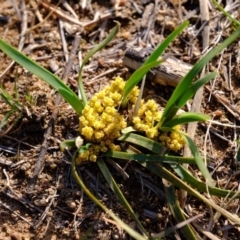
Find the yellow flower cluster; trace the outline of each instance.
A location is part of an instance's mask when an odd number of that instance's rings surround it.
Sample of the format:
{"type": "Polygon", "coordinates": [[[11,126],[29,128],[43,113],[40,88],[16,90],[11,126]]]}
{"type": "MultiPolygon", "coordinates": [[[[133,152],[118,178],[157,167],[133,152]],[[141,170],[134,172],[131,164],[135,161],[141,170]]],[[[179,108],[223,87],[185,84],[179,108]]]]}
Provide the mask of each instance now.
{"type": "MultiPolygon", "coordinates": [[[[120,136],[120,131],[127,126],[127,122],[122,115],[118,113],[118,107],[120,106],[122,95],[123,89],[125,85],[125,82],[122,78],[118,77],[109,85],[102,90],[94,95],[84,108],[82,114],[80,118],[80,132],[83,137],[89,142],[93,145],[87,150],[79,155],[76,163],[80,163],[83,161],[96,161],[97,156],[99,152],[105,152],[109,149],[114,150],[120,150],[119,146],[114,144],[113,141],[120,136]]],[[[129,102],[133,105],[136,101],[140,90],[136,87],[134,87],[129,96],[129,102]]]]}
{"type": "Polygon", "coordinates": [[[144,132],[148,138],[153,139],[158,136],[159,133],[156,124],[160,119],[162,115],[162,113],[158,110],[158,106],[157,103],[153,100],[148,100],[145,104],[144,100],[141,100],[141,101],[139,109],[138,114],[137,116],[133,118],[134,128],[137,130],[144,132]]]}
{"type": "MultiPolygon", "coordinates": [[[[126,82],[118,76],[110,85],[106,87],[101,91],[95,94],[83,109],[82,115],[80,118],[80,133],[88,143],[91,143],[90,148],[79,154],[76,162],[79,164],[84,161],[96,161],[97,157],[100,152],[105,152],[109,150],[120,150],[120,146],[115,144],[114,145],[114,140],[120,136],[121,130],[127,127],[127,123],[123,115],[118,112],[122,97],[123,90],[126,82]]],[[[185,142],[181,135],[176,132],[180,131],[180,126],[174,127],[174,131],[168,133],[164,132],[164,133],[159,132],[157,124],[162,116],[162,112],[159,111],[157,103],[153,100],[149,100],[146,102],[141,99],[140,107],[137,116],[133,118],[133,123],[136,130],[144,133],[149,138],[159,141],[169,149],[174,151],[178,151],[184,146],[185,142]]],[[[136,104],[139,93],[139,89],[135,86],[129,95],[129,107],[134,106],[136,104]]]]}
{"type": "MultiPolygon", "coordinates": [[[[157,122],[161,119],[162,115],[162,112],[158,110],[158,106],[156,102],[153,100],[149,100],[145,103],[142,99],[140,106],[137,116],[133,118],[134,128],[139,131],[144,132],[148,138],[160,141],[161,143],[169,149],[177,152],[178,151],[183,148],[185,142],[181,135],[177,132],[173,131],[169,133],[163,132],[165,133],[160,133],[158,129],[157,122]]],[[[179,131],[181,131],[180,126],[176,126],[175,125],[174,130],[179,131]]]]}
{"type": "Polygon", "coordinates": [[[160,142],[164,145],[169,149],[176,152],[183,148],[185,144],[185,140],[183,138],[178,132],[180,132],[181,130],[181,129],[180,125],[178,125],[173,128],[173,129],[177,131],[177,132],[173,131],[169,133],[165,132],[161,134],[159,138],[160,142]]]}

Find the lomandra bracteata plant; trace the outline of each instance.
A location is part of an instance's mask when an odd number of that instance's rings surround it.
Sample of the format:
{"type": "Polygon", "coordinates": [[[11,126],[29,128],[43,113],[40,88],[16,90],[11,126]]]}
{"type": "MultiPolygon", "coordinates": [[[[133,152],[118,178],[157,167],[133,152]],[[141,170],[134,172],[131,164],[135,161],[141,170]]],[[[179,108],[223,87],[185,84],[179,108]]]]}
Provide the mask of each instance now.
{"type": "Polygon", "coordinates": [[[156,102],[152,99],[139,101],[138,97],[139,93],[138,85],[145,74],[153,67],[161,63],[163,59],[158,60],[169,44],[188,26],[188,22],[184,22],[167,37],[155,50],[140,69],[136,70],[126,82],[122,78],[118,77],[102,90],[94,95],[89,101],[86,97],[82,79],[82,70],[93,54],[103,48],[118,32],[118,25],[112,30],[107,38],[96,46],[88,53],[80,67],[78,85],[79,97],[56,76],[45,69],[0,39],[0,49],[25,68],[49,84],[60,93],[63,98],[69,103],[79,116],[80,123],[79,130],[79,143],[73,139],[62,141],[60,148],[72,147],[76,149],[73,156],[71,167],[73,176],[79,186],[83,189],[87,196],[99,206],[130,235],[135,239],[141,240],[152,239],[159,239],[176,230],[170,228],[163,233],[153,236],[143,226],[135,213],[116,183],[105,162],[105,157],[118,158],[127,161],[135,161],[160,178],[164,184],[168,181],[164,189],[172,213],[177,222],[182,224],[182,232],[185,239],[198,239],[197,235],[183,213],[184,209],[179,206],[178,197],[174,186],[184,190],[200,200],[234,224],[240,225],[240,218],[227,211],[207,198],[201,193],[206,193],[224,198],[233,197],[240,198],[239,193],[215,187],[215,183],[198,149],[190,138],[181,131],[181,125],[194,121],[207,121],[209,116],[199,113],[193,113],[189,112],[176,114],[196,92],[201,87],[216,76],[216,72],[210,73],[199,79],[198,75],[205,65],[240,36],[240,27],[218,46],[213,49],[197,62],[177,86],[162,112],[156,102]],[[112,190],[132,218],[137,224],[137,230],[132,229],[118,217],[90,192],[78,172],[76,165],[88,161],[95,161],[112,190]],[[192,173],[183,167],[184,163],[197,165],[197,171],[204,177],[200,180],[194,177],[192,173]],[[175,154],[187,143],[193,156],[188,158],[175,154]],[[133,111],[140,101],[138,112],[133,111]],[[122,149],[123,144],[126,148],[122,149]],[[168,151],[164,152],[166,147],[168,151]]]}
{"type": "MultiPolygon", "coordinates": [[[[114,142],[121,136],[121,131],[128,126],[129,121],[126,112],[121,107],[122,94],[126,83],[122,78],[117,77],[111,84],[93,96],[85,106],[83,110],[82,115],[79,119],[80,121],[80,136],[83,136],[86,141],[92,145],[86,150],[80,153],[76,161],[79,164],[84,161],[96,161],[99,153],[109,151],[107,150],[121,151],[120,145],[114,142]]],[[[179,125],[175,126],[173,131],[169,133],[167,132],[162,133],[159,131],[158,124],[161,118],[162,114],[157,103],[153,100],[148,100],[146,103],[145,100],[141,100],[140,107],[136,117],[133,117],[133,126],[135,130],[146,135],[149,138],[160,142],[171,150],[176,151],[180,150],[184,145],[185,142],[181,135],[177,131],[181,130],[179,125]]],[[[133,111],[139,94],[139,89],[136,85],[131,91],[128,97],[128,113],[133,111]]]]}

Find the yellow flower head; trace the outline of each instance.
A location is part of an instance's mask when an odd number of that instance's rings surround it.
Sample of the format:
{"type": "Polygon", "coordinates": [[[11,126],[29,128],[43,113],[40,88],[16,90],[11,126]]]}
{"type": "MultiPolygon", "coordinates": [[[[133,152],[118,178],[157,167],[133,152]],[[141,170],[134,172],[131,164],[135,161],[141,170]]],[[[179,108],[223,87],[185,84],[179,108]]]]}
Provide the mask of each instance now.
{"type": "Polygon", "coordinates": [[[177,132],[180,132],[180,126],[178,125],[174,127],[175,128],[173,129],[177,131],[171,131],[173,132],[167,133],[165,132],[160,135],[159,139],[161,143],[169,149],[176,152],[180,150],[184,147],[185,143],[185,141],[180,133],[177,132]]]}
{"type": "Polygon", "coordinates": [[[162,113],[158,110],[158,106],[156,102],[153,100],[149,100],[146,102],[143,100],[141,100],[140,107],[137,116],[133,118],[134,128],[137,130],[144,132],[148,138],[153,139],[157,137],[159,133],[157,127],[156,128],[156,123],[160,120],[162,113]]]}
{"type": "Polygon", "coordinates": [[[169,149],[176,152],[183,148],[185,142],[181,135],[178,133],[181,129],[181,127],[179,126],[175,126],[173,130],[177,130],[169,133],[163,133],[159,132],[157,125],[162,116],[162,112],[158,110],[158,106],[157,103],[153,100],[149,100],[146,102],[142,99],[141,102],[139,110],[137,116],[133,118],[133,122],[134,126],[135,129],[141,132],[144,132],[145,134],[148,138],[160,141],[161,143],[169,149]]]}
{"type": "MultiPolygon", "coordinates": [[[[120,136],[121,130],[127,126],[127,123],[123,115],[119,114],[117,111],[121,102],[122,95],[123,89],[125,85],[125,82],[122,78],[118,77],[113,81],[111,82],[110,86],[105,87],[104,89],[94,95],[86,105],[82,112],[82,116],[79,118],[80,122],[80,134],[85,137],[87,141],[92,143],[92,145],[89,150],[88,150],[83,153],[79,154],[78,160],[77,162],[79,163],[83,161],[95,161],[97,156],[100,151],[105,152],[109,149],[113,150],[120,149],[120,147],[114,144],[114,140],[120,136]],[[102,146],[99,148],[95,148],[99,144],[102,146]]],[[[130,101],[136,99],[139,93],[139,89],[135,87],[129,95],[130,101]]]]}
{"type": "MultiPolygon", "coordinates": [[[[89,149],[79,154],[77,159],[77,163],[80,163],[84,161],[95,161],[100,152],[105,152],[109,150],[114,150],[119,151],[121,147],[113,142],[121,135],[121,130],[127,127],[127,123],[123,115],[118,112],[119,107],[121,103],[122,95],[125,84],[125,81],[118,76],[111,84],[93,96],[85,106],[82,112],[82,116],[79,118],[80,122],[80,128],[79,126],[80,133],[91,145],[89,149]]],[[[171,150],[178,151],[183,147],[185,143],[178,131],[180,131],[180,126],[177,126],[173,129],[177,130],[169,133],[160,133],[157,124],[162,117],[162,113],[154,100],[149,100],[146,102],[141,99],[140,107],[137,115],[133,118],[132,122],[136,130],[144,133],[148,138],[160,141],[164,145],[171,150]]],[[[128,97],[129,101],[129,105],[133,107],[136,103],[139,93],[138,87],[134,87],[128,97]]]]}

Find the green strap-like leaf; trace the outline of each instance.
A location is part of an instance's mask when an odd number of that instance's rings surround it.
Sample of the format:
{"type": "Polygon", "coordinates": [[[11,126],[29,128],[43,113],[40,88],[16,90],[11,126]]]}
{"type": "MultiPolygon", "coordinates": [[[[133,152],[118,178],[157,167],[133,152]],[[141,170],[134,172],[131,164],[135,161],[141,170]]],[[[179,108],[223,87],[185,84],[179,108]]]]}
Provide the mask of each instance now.
{"type": "Polygon", "coordinates": [[[82,101],[78,98],[76,94],[67,90],[66,88],[61,88],[59,89],[58,90],[59,94],[68,102],[77,113],[80,116],[82,114],[83,106],[82,101]]]}
{"type": "Polygon", "coordinates": [[[173,109],[173,108],[177,111],[178,107],[177,106],[177,102],[179,102],[179,100],[184,94],[187,88],[191,85],[195,78],[200,72],[206,64],[220,52],[225,48],[228,46],[237,39],[240,35],[240,28],[238,28],[235,32],[228,37],[223,43],[213,49],[197,62],[188,73],[180,82],[176,88],[175,89],[171,97],[168,101],[166,106],[162,117],[160,121],[159,126],[164,126],[164,124],[173,118],[176,112],[174,114],[173,109]]]}
{"type": "Polygon", "coordinates": [[[189,25],[189,21],[185,21],[176,29],[169,35],[167,37],[156,49],[148,58],[145,62],[145,64],[151,63],[153,61],[157,60],[159,56],[161,56],[169,45],[170,44],[174,41],[175,38],[179,36],[182,31],[189,25]]]}
{"type": "MultiPolygon", "coordinates": [[[[186,220],[182,210],[180,206],[176,195],[176,191],[173,185],[167,181],[168,180],[163,179],[164,190],[165,190],[167,201],[170,207],[170,209],[174,217],[178,223],[180,223],[186,220]]],[[[184,237],[184,239],[198,239],[195,234],[193,229],[191,228],[190,224],[187,225],[181,228],[181,232],[183,233],[184,237]]]]}
{"type": "Polygon", "coordinates": [[[222,208],[216,204],[211,200],[207,199],[204,195],[197,191],[193,188],[188,185],[180,179],[175,176],[172,172],[167,169],[168,165],[164,164],[163,165],[158,163],[144,163],[143,166],[147,168],[158,176],[162,178],[164,178],[170,182],[174,185],[186,191],[190,194],[196,197],[220,213],[235,224],[240,225],[240,218],[237,216],[232,214],[228,211],[222,208]]]}
{"type": "Polygon", "coordinates": [[[208,189],[206,185],[206,184],[202,182],[197,179],[188,171],[182,166],[180,165],[171,165],[170,163],[170,165],[175,172],[176,172],[179,177],[190,185],[194,188],[196,188],[199,192],[203,192],[208,193],[215,196],[220,197],[226,197],[228,196],[229,198],[235,196],[239,199],[240,197],[240,192],[225,190],[226,189],[221,189],[216,187],[212,187],[208,186],[208,189]]]}
{"type": "Polygon", "coordinates": [[[173,156],[164,156],[145,154],[140,154],[130,153],[119,151],[109,151],[105,153],[104,156],[107,156],[115,158],[122,159],[130,161],[134,160],[140,163],[149,162],[157,162],[162,163],[160,162],[171,163],[180,164],[184,163],[191,164],[196,164],[195,160],[196,159],[192,158],[173,156]]]}
{"type": "Polygon", "coordinates": [[[127,97],[133,88],[135,86],[140,82],[143,77],[150,69],[151,68],[155,66],[157,66],[153,64],[151,67],[151,64],[158,60],[158,59],[169,45],[183,30],[189,23],[190,22],[186,21],[183,23],[166,38],[153,52],[144,63],[141,67],[134,72],[127,82],[123,91],[123,97],[122,106],[126,106],[127,101],[127,97]],[[148,66],[148,67],[145,66],[149,65],[148,66]]]}
{"type": "Polygon", "coordinates": [[[191,151],[192,154],[195,159],[197,165],[200,171],[205,178],[206,180],[207,185],[214,187],[215,186],[215,182],[212,178],[201,156],[198,150],[198,149],[194,143],[191,138],[186,135],[182,134],[182,135],[184,138],[191,151]]]}
{"type": "Polygon", "coordinates": [[[154,61],[150,63],[146,64],[145,64],[134,72],[128,80],[125,86],[123,92],[122,105],[124,108],[127,104],[128,100],[128,96],[131,91],[141,80],[146,73],[152,68],[158,65],[164,61],[162,60],[157,60],[159,61],[154,61]]]}
{"type": "MultiPolygon", "coordinates": [[[[172,128],[175,126],[185,124],[190,122],[199,121],[207,121],[210,117],[208,115],[200,113],[187,112],[179,115],[168,122],[164,125],[165,127],[172,128]]],[[[160,129],[162,129],[161,127],[160,129]]]]}
{"type": "Polygon", "coordinates": [[[123,205],[128,212],[131,216],[136,222],[141,230],[145,235],[146,236],[148,235],[146,230],[144,228],[136,215],[128,202],[120,189],[114,179],[112,175],[108,169],[104,161],[100,159],[97,162],[98,165],[105,178],[112,190],[116,195],[123,205]]]}
{"type": "Polygon", "coordinates": [[[138,145],[139,146],[144,147],[144,148],[149,150],[155,153],[160,155],[161,156],[165,153],[166,149],[164,146],[157,142],[149,139],[145,137],[141,136],[137,134],[132,133],[128,133],[126,134],[122,134],[122,136],[118,138],[119,141],[123,141],[138,145]]]}
{"type": "Polygon", "coordinates": [[[73,176],[80,188],[82,188],[86,195],[100,207],[114,220],[132,237],[135,239],[142,240],[146,240],[146,238],[140,234],[130,227],[125,223],[118,217],[100,201],[96,198],[86,186],[83,182],[78,173],[76,168],[76,164],[75,161],[78,153],[76,151],[72,159],[71,167],[73,176]]]}
{"type": "Polygon", "coordinates": [[[194,82],[186,91],[179,99],[176,104],[179,108],[181,108],[185,105],[187,101],[193,97],[198,90],[200,88],[212,79],[216,77],[217,73],[215,72],[208,74],[202,78],[194,82]]]}
{"type": "Polygon", "coordinates": [[[112,29],[107,37],[101,42],[97,45],[91,50],[89,51],[84,59],[82,64],[80,67],[78,78],[78,85],[80,93],[84,106],[86,105],[87,101],[86,95],[84,89],[82,78],[82,74],[84,65],[85,65],[94,54],[99,51],[103,48],[115,37],[119,30],[120,26],[120,25],[117,21],[117,25],[112,29]]]}
{"type": "Polygon", "coordinates": [[[72,90],[56,76],[35,62],[33,61],[25,55],[21,53],[16,49],[0,39],[0,49],[11,58],[30,72],[34,74],[44,81],[50,85],[56,90],[61,92],[63,97],[66,101],[70,101],[69,103],[79,115],[81,114],[83,107],[83,106],[82,102],[72,90]]]}

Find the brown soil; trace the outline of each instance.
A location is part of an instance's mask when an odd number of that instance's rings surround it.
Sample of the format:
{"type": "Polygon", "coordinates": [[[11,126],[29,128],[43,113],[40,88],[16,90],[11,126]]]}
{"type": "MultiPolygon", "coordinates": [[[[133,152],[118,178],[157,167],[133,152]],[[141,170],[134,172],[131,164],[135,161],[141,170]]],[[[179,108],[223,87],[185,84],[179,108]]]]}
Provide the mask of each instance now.
{"type": "MultiPolygon", "coordinates": [[[[10,118],[0,133],[0,239],[81,239],[89,231],[88,239],[132,239],[84,194],[72,178],[70,164],[71,158],[68,153],[62,153],[59,148],[59,144],[62,140],[78,137],[78,118],[74,112],[63,100],[56,106],[57,93],[41,80],[16,64],[3,74],[12,61],[1,52],[0,78],[2,87],[21,104],[21,109],[10,118]],[[54,122],[53,129],[46,138],[48,126],[52,121],[53,114],[58,110],[57,116],[54,122]],[[34,170],[41,160],[43,164],[37,173],[37,182],[33,181],[34,170]],[[45,146],[47,152],[42,155],[42,150],[45,146]],[[29,102],[26,96],[32,96],[29,102]],[[15,82],[18,94],[16,97],[15,82]]],[[[61,3],[57,8],[57,1],[50,1],[44,5],[38,5],[36,1],[8,1],[0,0],[0,37],[25,53],[44,67],[62,77],[76,34],[80,34],[81,38],[80,50],[83,57],[96,43],[105,38],[110,29],[114,28],[116,20],[121,23],[121,28],[116,38],[104,49],[95,55],[86,66],[83,76],[88,98],[117,76],[128,77],[131,72],[121,62],[126,46],[137,46],[143,48],[148,45],[155,47],[184,19],[189,19],[190,26],[171,44],[168,51],[187,63],[194,64],[202,55],[202,47],[201,18],[198,1],[170,1],[159,1],[155,16],[147,16],[147,10],[156,1],[150,0],[126,1],[122,0],[102,1],[87,1],[87,7],[83,8],[84,1],[68,1],[80,22],[89,23],[99,11],[100,15],[111,12],[106,19],[97,19],[95,24],[82,28],[75,24],[67,22],[66,16],[73,16],[61,3]],[[62,27],[67,50],[63,50],[64,42],[59,32],[62,27]],[[50,4],[54,6],[54,12],[47,8],[50,4]],[[56,8],[63,14],[63,18],[56,13],[56,8]],[[14,7],[11,2],[16,2],[14,7]],[[120,9],[116,10],[119,3],[120,9]],[[149,25],[150,31],[146,31],[149,25]]],[[[152,235],[176,224],[168,207],[161,180],[135,163],[130,163],[125,170],[130,178],[124,179],[122,175],[109,164],[110,169],[118,184],[145,227],[152,235]]],[[[239,46],[237,41],[209,64],[208,69],[213,70],[219,68],[220,74],[217,78],[209,101],[209,93],[205,88],[201,111],[208,114],[218,122],[238,125],[240,120],[239,107],[239,46]],[[222,103],[215,96],[220,96],[234,108],[233,113],[222,103]]],[[[213,125],[205,143],[206,127],[198,125],[195,141],[202,154],[206,143],[207,156],[212,159],[211,166],[219,187],[238,190],[238,167],[236,159],[237,145],[235,141],[239,135],[239,130],[236,128],[213,125]]],[[[95,163],[85,163],[78,168],[85,183],[95,195],[125,222],[137,230],[136,225],[113,194],[95,163]]],[[[231,33],[233,27],[214,7],[210,12],[210,46],[215,46],[231,33]]],[[[239,227],[233,226],[222,217],[211,227],[210,232],[222,239],[238,239],[239,227]]],[[[203,213],[203,217],[197,223],[207,229],[209,222],[215,213],[193,197],[188,196],[187,205],[193,214],[203,213]]],[[[146,93],[167,99],[173,91],[173,87],[153,86],[148,80],[146,93]]],[[[76,92],[78,61],[77,55],[67,80],[70,87],[76,92]]],[[[1,120],[7,115],[3,112],[9,111],[9,106],[0,98],[1,120]]],[[[238,201],[234,200],[227,210],[238,215],[238,201]]],[[[239,20],[239,4],[230,12],[239,20]]],[[[166,239],[181,239],[181,233],[177,232],[166,239]]],[[[120,166],[125,167],[125,162],[117,161],[120,166]]],[[[224,199],[213,198],[218,202],[224,199]]]]}

